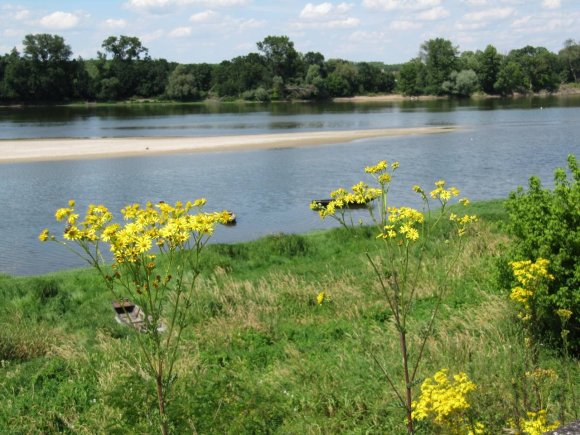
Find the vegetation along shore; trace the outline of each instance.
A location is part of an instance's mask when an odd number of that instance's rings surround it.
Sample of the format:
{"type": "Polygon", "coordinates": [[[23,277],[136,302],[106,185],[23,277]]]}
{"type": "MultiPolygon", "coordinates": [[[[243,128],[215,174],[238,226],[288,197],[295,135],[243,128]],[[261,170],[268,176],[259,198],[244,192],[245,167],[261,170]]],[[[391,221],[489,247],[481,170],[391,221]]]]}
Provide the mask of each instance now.
{"type": "Polygon", "coordinates": [[[0,395],[0,427],[13,429],[15,433],[346,433],[503,433],[539,434],[579,418],[578,314],[578,223],[579,173],[576,159],[570,155],[567,168],[556,170],[554,189],[545,189],[537,178],[505,200],[471,203],[455,188],[438,179],[433,186],[412,186],[426,207],[418,210],[389,203],[389,189],[397,179],[398,163],[382,161],[365,169],[364,182],[331,193],[332,202],[310,206],[325,219],[337,219],[342,227],[308,234],[276,234],[248,243],[205,245],[212,233],[231,218],[230,212],[206,213],[204,198],[191,203],[132,205],[122,209],[125,224],[110,224],[113,214],[103,206],[92,206],[80,217],[73,200],[55,212],[65,231],[61,235],[42,231],[39,238],[47,243],[65,241],[97,267],[34,277],[0,276],[0,395]],[[116,323],[110,300],[128,297],[148,311],[140,331],[116,323]],[[350,220],[350,208],[367,205],[377,225],[362,226],[350,220]],[[113,266],[99,262],[97,243],[110,245],[114,256],[113,266]],[[151,244],[162,251],[152,255],[151,244]]]}
{"type": "Polygon", "coordinates": [[[29,104],[89,101],[105,102],[134,100],[139,101],[161,100],[187,102],[209,99],[220,100],[272,101],[289,100],[324,100],[332,98],[396,93],[406,96],[446,96],[465,97],[477,93],[502,96],[536,93],[555,93],[562,87],[571,90],[580,78],[580,43],[571,39],[564,41],[562,49],[556,54],[543,47],[526,46],[501,54],[491,45],[476,51],[461,51],[452,41],[442,38],[429,39],[420,46],[418,55],[405,63],[391,65],[376,61],[354,62],[343,59],[326,59],[322,53],[314,51],[304,53],[298,52],[288,36],[268,36],[256,44],[257,51],[215,64],[179,64],[163,58],[153,58],[138,37],[124,35],[107,37],[102,43],[102,48],[93,59],[73,58],[73,50],[60,35],[30,34],[24,37],[22,53],[15,48],[10,52],[0,56],[0,104],[29,104]]]}

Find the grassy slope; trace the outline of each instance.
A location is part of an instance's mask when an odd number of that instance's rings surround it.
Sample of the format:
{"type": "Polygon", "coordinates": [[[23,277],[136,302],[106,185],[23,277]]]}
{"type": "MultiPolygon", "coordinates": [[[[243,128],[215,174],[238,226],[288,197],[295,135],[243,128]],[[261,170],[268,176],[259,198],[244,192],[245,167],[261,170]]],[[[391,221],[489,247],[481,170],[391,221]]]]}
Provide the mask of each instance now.
{"type": "MultiPolygon", "coordinates": [[[[272,236],[245,244],[210,246],[205,259],[205,269],[192,314],[194,324],[185,337],[176,390],[170,407],[178,434],[195,430],[201,433],[369,433],[404,433],[403,416],[370,353],[393,375],[400,378],[397,342],[389,320],[390,313],[377,288],[364,254],[375,249],[374,232],[361,229],[354,238],[341,229],[298,236],[272,236]],[[325,290],[331,301],[320,305],[314,303],[317,292],[325,290]]],[[[18,433],[54,432],[97,433],[155,432],[157,428],[147,417],[156,404],[136,364],[125,362],[135,356],[136,345],[130,331],[114,323],[109,295],[92,271],[80,270],[33,278],[0,277],[0,402],[0,425],[18,433]]],[[[510,414],[510,383],[521,357],[521,338],[513,324],[505,293],[496,288],[493,266],[507,239],[500,229],[504,213],[500,200],[471,206],[482,218],[479,237],[471,239],[455,267],[433,340],[429,340],[427,357],[420,372],[426,376],[443,367],[467,372],[479,386],[473,407],[480,419],[497,434],[510,414]]],[[[431,295],[439,277],[438,264],[456,249],[453,241],[442,248],[430,247],[426,267],[428,278],[420,283],[421,298],[415,307],[411,331],[419,331],[433,302],[431,295]]],[[[543,356],[544,366],[558,368],[562,361],[547,353],[543,356]]]]}

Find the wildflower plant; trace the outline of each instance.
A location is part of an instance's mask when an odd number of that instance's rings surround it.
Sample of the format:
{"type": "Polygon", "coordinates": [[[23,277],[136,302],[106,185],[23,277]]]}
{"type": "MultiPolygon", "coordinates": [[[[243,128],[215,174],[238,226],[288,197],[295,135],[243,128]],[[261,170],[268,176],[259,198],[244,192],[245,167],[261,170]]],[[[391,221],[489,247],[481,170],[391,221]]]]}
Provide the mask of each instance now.
{"type": "Polygon", "coordinates": [[[201,253],[214,232],[216,225],[228,223],[232,218],[230,211],[208,213],[202,211],[206,199],[199,199],[193,202],[169,204],[162,202],[155,205],[148,203],[144,206],[137,204],[128,205],[121,210],[124,223],[115,223],[113,215],[104,205],[90,205],[82,221],[75,209],[75,202],[70,200],[67,207],[59,208],[55,214],[56,220],[65,224],[61,239],[46,229],[40,233],[39,240],[59,243],[76,254],[98,271],[115,300],[119,301],[128,298],[140,307],[144,314],[143,325],[138,325],[141,332],[136,335],[144,362],[142,369],[154,380],[161,432],[167,435],[169,428],[166,406],[169,394],[176,378],[175,369],[182,332],[188,323],[188,311],[193,301],[194,285],[199,272],[199,262],[201,253]],[[108,245],[114,261],[110,267],[105,264],[103,250],[108,245]]]}
{"type": "Polygon", "coordinates": [[[422,266],[423,254],[435,228],[446,221],[455,229],[451,232],[460,240],[457,256],[461,251],[461,241],[471,225],[478,220],[476,216],[465,214],[461,216],[450,210],[453,201],[465,206],[470,203],[466,198],[458,199],[460,192],[456,187],[447,187],[444,180],[436,181],[434,189],[428,192],[416,184],[412,189],[420,198],[423,204],[422,211],[406,206],[395,207],[389,203],[389,192],[396,172],[399,167],[399,162],[389,163],[383,160],[372,166],[366,167],[364,171],[375,181],[373,186],[361,181],[353,186],[351,191],[341,188],[332,192],[328,204],[314,202],[309,206],[318,212],[322,219],[333,218],[344,228],[354,228],[354,222],[348,211],[353,208],[366,208],[377,231],[376,239],[379,244],[378,257],[365,253],[376,275],[380,288],[393,315],[392,320],[399,336],[403,373],[404,389],[398,388],[392,374],[387,373],[375,357],[391,388],[406,411],[408,433],[414,433],[412,406],[412,388],[418,378],[418,372],[427,341],[433,332],[434,322],[448,287],[445,282],[457,257],[442,266],[444,277],[434,294],[436,302],[419,338],[417,349],[413,349],[414,361],[411,361],[411,351],[408,337],[409,331],[408,322],[410,314],[416,300],[421,276],[424,270],[422,266]],[[439,210],[431,209],[433,201],[439,210]]]}
{"type": "Polygon", "coordinates": [[[477,388],[465,373],[458,373],[450,379],[447,373],[449,369],[441,369],[431,378],[425,379],[421,386],[421,392],[418,400],[412,403],[412,414],[414,419],[418,421],[424,420],[429,422],[441,433],[453,435],[474,434],[484,434],[484,427],[481,423],[471,421],[467,413],[471,406],[468,399],[468,394],[477,388]]]}

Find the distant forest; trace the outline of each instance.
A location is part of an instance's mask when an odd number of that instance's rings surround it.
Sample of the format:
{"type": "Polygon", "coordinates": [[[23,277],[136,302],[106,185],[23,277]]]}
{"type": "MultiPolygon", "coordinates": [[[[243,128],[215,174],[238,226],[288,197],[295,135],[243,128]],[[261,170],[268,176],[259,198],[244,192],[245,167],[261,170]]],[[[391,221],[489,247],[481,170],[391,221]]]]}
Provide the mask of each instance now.
{"type": "Polygon", "coordinates": [[[418,56],[403,64],[389,65],[378,62],[355,62],[339,59],[327,59],[319,52],[299,53],[288,36],[269,36],[257,43],[257,51],[215,64],[180,64],[162,59],[153,59],[137,37],[112,35],[105,40],[95,59],[72,58],[72,49],[61,36],[48,34],[28,34],[23,41],[23,53],[14,50],[0,57],[0,103],[40,103],[78,101],[120,101],[134,98],[196,101],[211,98],[256,101],[285,100],[311,100],[397,92],[406,95],[468,96],[476,92],[501,95],[557,90],[562,83],[577,83],[580,77],[580,43],[571,39],[564,42],[562,49],[556,54],[543,47],[527,46],[502,55],[490,44],[483,51],[461,51],[450,40],[439,38],[428,40],[421,45],[418,56]]]}

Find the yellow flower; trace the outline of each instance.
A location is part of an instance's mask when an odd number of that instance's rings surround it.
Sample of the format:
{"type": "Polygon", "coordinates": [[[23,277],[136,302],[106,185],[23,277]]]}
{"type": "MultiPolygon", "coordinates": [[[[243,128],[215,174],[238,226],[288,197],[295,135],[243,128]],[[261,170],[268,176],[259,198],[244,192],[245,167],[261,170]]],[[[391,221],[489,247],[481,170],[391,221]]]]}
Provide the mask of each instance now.
{"type": "Polygon", "coordinates": [[[316,301],[318,305],[321,305],[325,300],[326,299],[326,295],[324,291],[320,292],[319,292],[316,298],[316,301]]]}
{"type": "Polygon", "coordinates": [[[381,160],[383,161],[379,161],[376,165],[372,166],[365,167],[365,173],[374,174],[383,171],[387,168],[388,164],[385,160],[381,160]]]}
{"type": "Polygon", "coordinates": [[[547,432],[557,429],[561,424],[557,421],[551,424],[548,423],[546,416],[546,410],[541,410],[537,412],[527,412],[527,419],[523,418],[520,418],[519,425],[512,420],[508,421],[512,429],[517,429],[519,426],[524,434],[529,435],[541,435],[547,432]]]}
{"type": "Polygon", "coordinates": [[[559,309],[555,311],[557,312],[556,313],[563,321],[567,321],[571,317],[573,313],[571,310],[565,309],[559,309]]]}
{"type": "Polygon", "coordinates": [[[412,416],[417,420],[424,420],[429,419],[436,425],[441,427],[445,433],[455,434],[466,433],[469,426],[468,421],[464,414],[465,411],[471,407],[467,399],[467,395],[477,387],[464,372],[453,376],[452,380],[447,376],[448,369],[442,369],[435,374],[432,378],[427,378],[421,386],[421,393],[418,401],[412,402],[412,416]]]}
{"type": "Polygon", "coordinates": [[[39,234],[38,239],[43,242],[49,239],[50,234],[48,229],[45,229],[39,234]]]}

